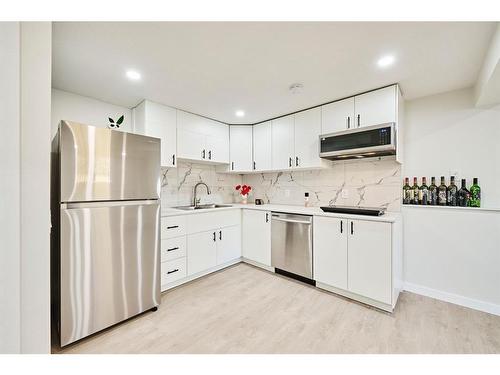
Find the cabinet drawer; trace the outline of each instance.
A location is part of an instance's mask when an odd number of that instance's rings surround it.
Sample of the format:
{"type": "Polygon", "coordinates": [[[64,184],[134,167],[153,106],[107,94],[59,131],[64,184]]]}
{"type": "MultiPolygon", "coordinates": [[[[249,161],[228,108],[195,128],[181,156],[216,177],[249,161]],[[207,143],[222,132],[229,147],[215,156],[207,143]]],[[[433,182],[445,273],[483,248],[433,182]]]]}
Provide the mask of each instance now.
{"type": "Polygon", "coordinates": [[[186,257],[181,258],[170,261],[161,264],[161,284],[164,285],[178,280],[186,277],[187,273],[186,264],[186,257]]]}
{"type": "Polygon", "coordinates": [[[186,216],[172,216],[170,217],[165,217],[161,218],[161,238],[166,239],[181,236],[186,233],[186,216]]]}
{"type": "Polygon", "coordinates": [[[241,213],[239,209],[232,210],[228,210],[217,212],[198,213],[196,214],[188,215],[187,224],[187,230],[188,234],[197,233],[212,230],[217,230],[220,228],[228,226],[240,225],[241,221],[241,213]]]}
{"type": "Polygon", "coordinates": [[[186,256],[186,237],[184,236],[168,239],[161,239],[161,262],[169,261],[175,259],[186,256]]]}

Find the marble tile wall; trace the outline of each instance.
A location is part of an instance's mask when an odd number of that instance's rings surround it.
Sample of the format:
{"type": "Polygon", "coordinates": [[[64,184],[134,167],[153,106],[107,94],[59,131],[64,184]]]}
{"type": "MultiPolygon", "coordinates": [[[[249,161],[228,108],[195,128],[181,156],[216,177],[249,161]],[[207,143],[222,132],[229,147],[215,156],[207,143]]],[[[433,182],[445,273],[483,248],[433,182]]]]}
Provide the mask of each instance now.
{"type": "Polygon", "coordinates": [[[349,161],[333,164],[333,166],[327,169],[307,171],[296,171],[247,175],[243,176],[243,183],[251,185],[253,190],[248,201],[252,201],[256,198],[262,198],[266,203],[300,205],[304,205],[304,193],[309,192],[310,196],[309,201],[311,206],[317,206],[333,204],[341,205],[385,207],[390,211],[400,211],[401,205],[401,165],[392,160],[375,160],[349,161]],[[342,190],[348,191],[348,197],[342,198],[342,190]]]}
{"type": "Polygon", "coordinates": [[[178,168],[162,168],[162,187],[161,198],[163,207],[167,207],[184,205],[188,205],[192,203],[194,186],[197,182],[202,181],[206,183],[210,188],[212,194],[207,195],[204,187],[199,187],[199,195],[202,203],[229,203],[235,201],[238,196],[234,188],[237,184],[241,184],[242,178],[240,175],[225,174],[216,172],[216,167],[212,165],[199,164],[184,162],[179,162],[178,168]]]}

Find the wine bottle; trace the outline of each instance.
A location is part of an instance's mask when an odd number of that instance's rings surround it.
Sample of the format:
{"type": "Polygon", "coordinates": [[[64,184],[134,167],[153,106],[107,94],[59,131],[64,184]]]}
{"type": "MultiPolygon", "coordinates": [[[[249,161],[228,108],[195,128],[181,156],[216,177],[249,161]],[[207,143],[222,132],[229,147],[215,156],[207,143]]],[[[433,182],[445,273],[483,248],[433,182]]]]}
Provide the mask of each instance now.
{"type": "Polygon", "coordinates": [[[413,191],[410,186],[409,183],[409,178],[407,177],[406,176],[405,181],[403,188],[403,204],[411,204],[413,200],[413,191]]]}
{"type": "Polygon", "coordinates": [[[455,177],[451,175],[450,180],[450,185],[448,186],[447,193],[447,205],[450,206],[456,206],[457,204],[457,187],[455,184],[455,177]]]}
{"type": "Polygon", "coordinates": [[[469,204],[470,196],[470,192],[467,190],[466,185],[466,180],[462,178],[461,183],[461,189],[458,191],[457,196],[457,205],[463,207],[467,207],[469,204]]]}
{"type": "Polygon", "coordinates": [[[413,199],[411,203],[414,204],[418,205],[419,203],[419,189],[417,181],[417,177],[414,177],[414,182],[412,187],[411,188],[413,191],[413,199]]]}
{"type": "Polygon", "coordinates": [[[438,203],[438,188],[435,183],[435,177],[431,177],[431,184],[429,188],[429,204],[432,205],[437,205],[438,203]]]}
{"type": "Polygon", "coordinates": [[[429,203],[429,192],[428,187],[426,184],[426,177],[422,177],[422,184],[419,188],[419,204],[422,205],[428,205],[429,203]]]}
{"type": "Polygon", "coordinates": [[[472,207],[480,207],[481,195],[481,190],[479,185],[478,184],[478,178],[473,178],[473,184],[470,188],[470,197],[469,206],[472,207]]]}
{"type": "Polygon", "coordinates": [[[447,204],[447,188],[445,184],[445,177],[443,176],[441,176],[441,183],[439,187],[438,188],[438,205],[442,206],[446,206],[447,204]]]}

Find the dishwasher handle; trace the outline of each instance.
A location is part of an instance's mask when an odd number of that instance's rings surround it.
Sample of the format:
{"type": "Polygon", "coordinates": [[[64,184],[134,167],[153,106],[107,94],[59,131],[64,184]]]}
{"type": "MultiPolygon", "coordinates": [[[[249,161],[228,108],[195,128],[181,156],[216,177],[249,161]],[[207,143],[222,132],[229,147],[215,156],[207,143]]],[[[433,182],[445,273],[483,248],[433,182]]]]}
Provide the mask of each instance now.
{"type": "Polygon", "coordinates": [[[301,224],[310,225],[312,224],[311,221],[305,221],[290,219],[285,219],[281,218],[278,216],[273,215],[272,218],[272,220],[280,221],[285,222],[287,222],[301,224]]]}

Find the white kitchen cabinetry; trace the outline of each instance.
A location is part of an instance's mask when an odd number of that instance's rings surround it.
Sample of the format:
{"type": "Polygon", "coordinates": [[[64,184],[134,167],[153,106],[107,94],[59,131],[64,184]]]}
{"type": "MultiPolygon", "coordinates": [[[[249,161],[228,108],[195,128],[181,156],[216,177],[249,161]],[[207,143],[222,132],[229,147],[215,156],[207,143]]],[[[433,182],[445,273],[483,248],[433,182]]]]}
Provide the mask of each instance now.
{"type": "Polygon", "coordinates": [[[186,112],[177,110],[177,146],[178,158],[194,161],[218,163],[229,163],[229,126],[225,124],[186,112]]]}
{"type": "Polygon", "coordinates": [[[241,257],[241,226],[237,225],[223,228],[220,228],[216,234],[217,238],[217,265],[219,265],[232,261],[241,257]]]}
{"type": "Polygon", "coordinates": [[[359,127],[382,124],[392,122],[397,122],[397,86],[393,85],[388,87],[376,90],[363,94],[354,97],[355,119],[355,127],[359,127]]]}
{"type": "Polygon", "coordinates": [[[349,220],[348,258],[348,285],[349,291],[387,304],[391,304],[392,296],[391,275],[391,224],[377,222],[357,220],[349,220]]]}
{"type": "Polygon", "coordinates": [[[294,115],[287,116],[272,120],[272,144],[271,148],[272,158],[272,169],[279,170],[291,169],[293,167],[294,149],[294,115]]]}
{"type": "Polygon", "coordinates": [[[230,126],[230,161],[229,170],[232,172],[248,172],[253,170],[252,137],[252,126],[244,126],[239,125],[235,126],[230,126]]]}
{"type": "Polygon", "coordinates": [[[272,169],[272,125],[271,121],[267,121],[253,126],[253,153],[254,169],[258,171],[267,171],[272,169]]]}
{"type": "Polygon", "coordinates": [[[140,134],[153,137],[160,138],[161,142],[161,166],[168,167],[176,167],[177,141],[176,109],[146,100],[133,109],[134,123],[134,132],[140,134]]]}
{"type": "Polygon", "coordinates": [[[322,106],[321,134],[327,134],[339,131],[350,129],[354,127],[354,97],[353,97],[327,104],[322,106]]]}
{"type": "Polygon", "coordinates": [[[320,167],[326,164],[327,162],[319,157],[319,136],[321,133],[321,108],[318,107],[295,114],[294,125],[294,153],[293,168],[311,168],[320,167]]]}
{"type": "Polygon", "coordinates": [[[215,230],[198,233],[187,235],[187,275],[193,275],[216,266],[217,262],[217,247],[216,243],[217,239],[217,234],[215,230]]]}
{"type": "Polygon", "coordinates": [[[244,209],[242,215],[242,252],[244,258],[263,266],[271,267],[271,214],[269,211],[251,210],[244,209]]]}
{"type": "Polygon", "coordinates": [[[347,243],[348,239],[347,234],[348,220],[339,218],[314,217],[313,228],[314,251],[313,264],[314,279],[319,282],[343,289],[347,289],[348,268],[347,264],[348,256],[347,243]]]}

